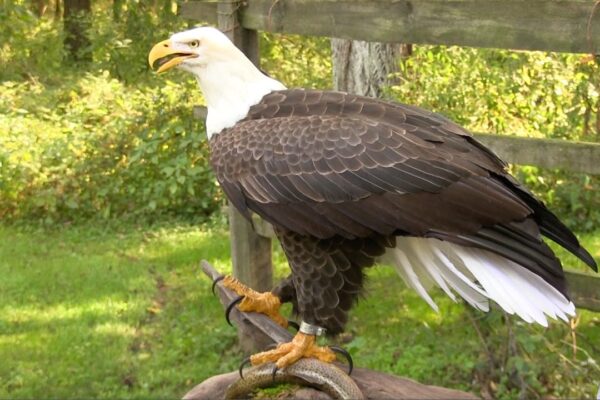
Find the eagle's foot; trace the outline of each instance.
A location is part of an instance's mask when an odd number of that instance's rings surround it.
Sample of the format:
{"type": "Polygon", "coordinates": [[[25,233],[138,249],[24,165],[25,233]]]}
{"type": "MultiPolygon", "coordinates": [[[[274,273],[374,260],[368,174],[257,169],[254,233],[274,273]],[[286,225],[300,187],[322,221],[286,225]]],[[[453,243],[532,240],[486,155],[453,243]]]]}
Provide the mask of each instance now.
{"type": "Polygon", "coordinates": [[[222,279],[222,285],[236,293],[241,297],[233,301],[228,308],[226,314],[227,321],[229,318],[229,313],[236,303],[239,311],[246,312],[256,312],[264,314],[269,317],[282,327],[288,328],[288,320],[281,315],[279,311],[281,306],[280,298],[269,292],[260,293],[244,285],[232,276],[227,276],[222,279]]]}
{"type": "Polygon", "coordinates": [[[336,360],[336,355],[334,351],[327,347],[321,347],[316,344],[316,336],[300,332],[298,332],[291,342],[281,344],[276,348],[272,350],[255,354],[250,357],[250,363],[254,366],[272,362],[274,363],[277,369],[282,369],[294,363],[302,358],[314,358],[324,362],[331,363],[336,360]]]}

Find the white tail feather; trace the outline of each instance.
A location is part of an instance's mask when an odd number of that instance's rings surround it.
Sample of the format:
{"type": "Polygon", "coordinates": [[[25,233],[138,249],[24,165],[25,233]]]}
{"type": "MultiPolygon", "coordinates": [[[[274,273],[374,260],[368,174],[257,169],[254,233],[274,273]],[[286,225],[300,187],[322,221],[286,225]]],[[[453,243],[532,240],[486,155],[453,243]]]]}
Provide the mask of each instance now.
{"type": "Polygon", "coordinates": [[[439,249],[434,247],[432,250],[441,264],[440,269],[443,275],[444,279],[448,281],[451,286],[456,290],[458,294],[474,307],[484,311],[489,311],[489,304],[485,292],[463,273],[457,269],[447,257],[439,249]]]}
{"type": "Polygon", "coordinates": [[[456,302],[454,291],[474,307],[484,311],[489,311],[488,298],[493,300],[509,314],[516,314],[529,323],[536,322],[544,326],[548,325],[546,317],[568,321],[568,316],[576,315],[573,303],[569,301],[556,289],[532,272],[512,261],[488,251],[471,247],[467,247],[435,239],[407,237],[397,237],[397,246],[393,251],[397,271],[403,278],[434,310],[438,311],[438,307],[425,289],[434,283],[456,302]]]}
{"type": "Polygon", "coordinates": [[[437,305],[429,295],[426,290],[423,286],[415,272],[410,261],[405,254],[400,251],[394,251],[394,257],[397,265],[401,265],[404,267],[402,269],[398,269],[399,274],[400,274],[407,284],[417,291],[417,293],[436,311],[440,311],[437,305]]]}
{"type": "Polygon", "coordinates": [[[456,302],[456,298],[446,284],[445,280],[443,279],[437,266],[430,252],[424,251],[425,249],[420,248],[419,243],[415,243],[414,246],[410,246],[404,249],[407,256],[419,270],[426,271],[436,284],[449,296],[456,302]]]}

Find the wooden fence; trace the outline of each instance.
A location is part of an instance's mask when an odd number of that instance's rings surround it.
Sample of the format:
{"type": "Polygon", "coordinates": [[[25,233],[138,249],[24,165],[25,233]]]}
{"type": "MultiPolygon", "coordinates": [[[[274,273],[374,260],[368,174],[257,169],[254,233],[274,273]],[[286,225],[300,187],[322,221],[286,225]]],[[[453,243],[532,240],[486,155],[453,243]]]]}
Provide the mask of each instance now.
{"type": "MultiPolygon", "coordinates": [[[[180,15],[185,18],[217,26],[233,40],[255,64],[259,64],[257,30],[273,32],[326,36],[368,41],[418,43],[582,53],[597,53],[600,46],[600,11],[595,14],[595,2],[583,0],[347,0],[343,1],[323,0],[223,0],[214,2],[200,1],[188,1],[180,4],[180,15]]],[[[560,168],[590,174],[600,174],[600,144],[548,139],[521,138],[480,133],[475,136],[505,160],[512,163],[550,168],[560,168]]],[[[242,281],[259,290],[269,290],[272,285],[271,240],[274,236],[272,228],[257,217],[251,226],[235,209],[229,208],[234,274],[242,281]]],[[[575,304],[580,307],[600,311],[600,277],[567,270],[567,276],[575,304]]]]}

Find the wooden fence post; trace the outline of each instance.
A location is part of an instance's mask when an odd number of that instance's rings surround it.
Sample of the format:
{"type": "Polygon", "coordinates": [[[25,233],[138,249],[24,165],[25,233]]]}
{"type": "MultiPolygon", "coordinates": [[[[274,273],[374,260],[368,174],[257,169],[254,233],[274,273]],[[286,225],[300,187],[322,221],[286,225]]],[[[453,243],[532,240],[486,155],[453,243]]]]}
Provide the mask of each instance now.
{"type": "MultiPolygon", "coordinates": [[[[232,251],[233,273],[240,281],[257,290],[264,291],[272,289],[271,240],[256,234],[251,225],[237,210],[230,206],[229,211],[230,230],[232,251]]],[[[255,65],[259,66],[259,58],[258,35],[256,31],[243,28],[239,23],[238,11],[243,1],[220,1],[217,5],[217,14],[218,26],[233,42],[255,65]]]]}
{"type": "MultiPolygon", "coordinates": [[[[272,288],[272,270],[271,239],[260,236],[255,232],[252,226],[234,207],[230,205],[228,214],[229,218],[232,261],[233,267],[233,275],[243,283],[256,290],[267,291],[272,288]]],[[[218,28],[228,36],[237,47],[241,49],[244,53],[255,65],[259,66],[259,56],[258,35],[256,31],[243,28],[239,22],[238,11],[243,2],[227,0],[217,2],[217,14],[218,28]]],[[[238,337],[242,348],[246,351],[252,351],[256,350],[250,340],[239,333],[238,337]]],[[[239,329],[238,333],[243,332],[239,329]]]]}
{"type": "Polygon", "coordinates": [[[233,270],[233,275],[245,284],[256,290],[263,291],[267,291],[272,289],[272,268],[271,239],[258,235],[254,230],[252,226],[231,204],[229,207],[229,224],[231,247],[233,270]]]}

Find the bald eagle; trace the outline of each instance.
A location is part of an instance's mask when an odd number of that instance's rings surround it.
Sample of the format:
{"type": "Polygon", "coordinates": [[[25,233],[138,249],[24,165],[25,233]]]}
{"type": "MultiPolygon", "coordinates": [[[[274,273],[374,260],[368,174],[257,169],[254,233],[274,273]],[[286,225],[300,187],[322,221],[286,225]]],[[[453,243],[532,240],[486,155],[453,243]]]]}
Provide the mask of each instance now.
{"type": "Polygon", "coordinates": [[[330,334],[340,333],[363,286],[365,268],[373,265],[384,252],[391,252],[400,276],[434,309],[438,308],[426,289],[435,284],[454,300],[459,296],[478,310],[488,311],[490,298],[508,313],[547,327],[547,317],[566,320],[575,313],[560,262],[541,237],[545,235],[597,270],[596,263],[571,232],[548,208],[506,171],[506,164],[462,127],[440,115],[418,107],[333,91],[290,89],[259,71],[225,35],[213,28],[205,27],[178,33],[153,47],[149,55],[149,64],[161,72],[177,67],[195,75],[209,107],[206,124],[212,163],[218,181],[232,204],[247,218],[254,212],[272,224],[291,267],[291,275],[269,293],[256,293],[229,276],[222,283],[244,297],[238,309],[263,312],[285,327],[288,321],[278,313],[282,302],[292,302],[303,323],[293,341],[251,357],[252,364],[274,362],[280,369],[303,357],[314,357],[331,362],[334,356],[329,348],[316,346],[314,338],[325,331],[330,334]]]}

